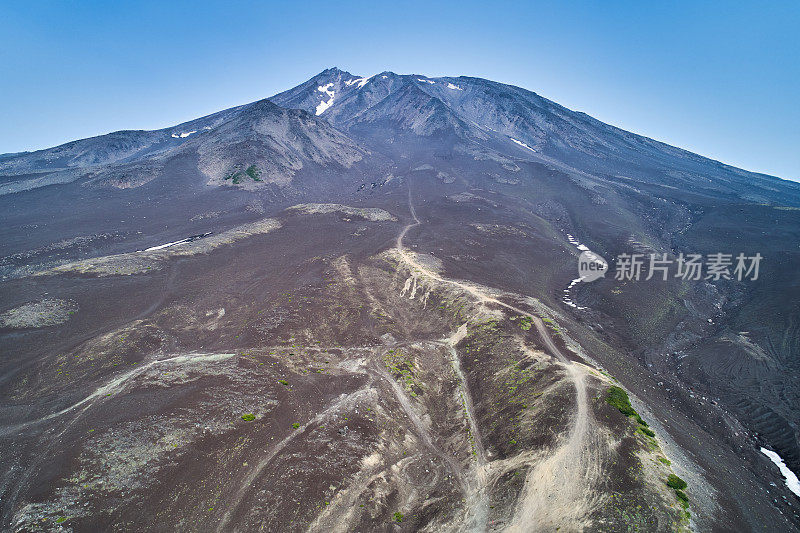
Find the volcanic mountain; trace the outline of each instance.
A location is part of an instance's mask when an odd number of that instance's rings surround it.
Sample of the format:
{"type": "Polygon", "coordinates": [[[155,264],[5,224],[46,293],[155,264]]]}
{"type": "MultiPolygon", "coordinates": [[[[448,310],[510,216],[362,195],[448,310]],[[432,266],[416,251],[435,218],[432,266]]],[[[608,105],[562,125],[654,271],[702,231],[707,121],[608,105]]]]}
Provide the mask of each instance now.
{"type": "Polygon", "coordinates": [[[366,77],[331,68],[278,95],[162,130],[117,132],[35,152],[0,155],[0,287],[0,441],[2,526],[9,530],[386,531],[769,531],[798,529],[800,502],[782,477],[800,470],[800,321],[800,184],[732,167],[598,121],[518,87],[470,77],[432,77],[385,72],[366,77]],[[730,262],[721,275],[681,276],[677,270],[689,256],[710,259],[720,254],[730,262]],[[605,276],[591,282],[577,272],[579,257],[588,252],[611,265],[605,276]],[[624,276],[622,258],[634,256],[672,266],[672,270],[624,276]],[[758,274],[736,275],[735,257],[761,257],[758,274]]]}

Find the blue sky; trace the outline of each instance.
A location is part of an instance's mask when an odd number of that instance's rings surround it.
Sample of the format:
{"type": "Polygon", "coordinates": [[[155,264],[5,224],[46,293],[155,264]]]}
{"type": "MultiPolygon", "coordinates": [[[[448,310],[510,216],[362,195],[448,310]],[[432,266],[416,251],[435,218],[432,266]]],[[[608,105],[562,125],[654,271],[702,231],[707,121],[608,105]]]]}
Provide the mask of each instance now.
{"type": "Polygon", "coordinates": [[[640,1],[526,2],[274,2],[26,1],[7,0],[0,5],[0,153],[36,149],[120,129],[156,129],[232,106],[266,97],[297,84],[331,65],[365,76],[384,70],[430,75],[472,75],[515,84],[610,123],[745,168],[800,181],[800,2],[665,2],[656,7],[640,1]]]}

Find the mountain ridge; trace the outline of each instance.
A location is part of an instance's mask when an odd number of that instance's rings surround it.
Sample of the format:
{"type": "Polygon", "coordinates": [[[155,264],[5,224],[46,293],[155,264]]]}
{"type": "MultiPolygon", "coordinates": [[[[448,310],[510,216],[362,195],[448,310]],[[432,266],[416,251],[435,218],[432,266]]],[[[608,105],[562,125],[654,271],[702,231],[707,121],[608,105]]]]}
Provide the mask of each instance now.
{"type": "MultiPolygon", "coordinates": [[[[337,67],[329,67],[296,87],[287,90],[262,100],[278,101],[282,107],[291,107],[303,109],[313,115],[318,101],[312,107],[305,103],[290,100],[289,95],[294,94],[301,90],[313,89],[313,85],[323,81],[329,82],[335,79],[344,81],[365,80],[370,81],[382,75],[409,80],[426,79],[432,81],[451,83],[460,80],[503,87],[522,93],[570,114],[579,115],[596,125],[610,129],[619,134],[633,136],[638,139],[675,151],[682,155],[698,158],[703,162],[719,165],[734,172],[743,172],[749,175],[770,179],[777,179],[788,183],[790,187],[800,189],[792,180],[764,173],[742,169],[674,145],[623,129],[595,118],[582,111],[573,111],[528,89],[521,87],[472,76],[444,76],[432,78],[419,74],[398,75],[390,71],[386,71],[367,77],[354,75],[337,67]]],[[[53,147],[30,151],[0,154],[0,175],[11,175],[30,170],[43,170],[65,167],[20,168],[19,158],[25,158],[58,150],[63,151],[79,144],[134,135],[158,136],[159,140],[167,141],[171,138],[176,140],[164,150],[169,149],[180,144],[180,135],[219,119],[260,101],[246,103],[174,125],[153,130],[118,130],[103,134],[67,142],[53,147]]],[[[95,159],[76,166],[114,162],[120,159],[95,159]]],[[[417,86],[424,91],[426,82],[418,82],[417,86]]],[[[427,93],[438,99],[436,94],[427,93]]],[[[135,156],[138,152],[133,152],[130,156],[135,156]]]]}

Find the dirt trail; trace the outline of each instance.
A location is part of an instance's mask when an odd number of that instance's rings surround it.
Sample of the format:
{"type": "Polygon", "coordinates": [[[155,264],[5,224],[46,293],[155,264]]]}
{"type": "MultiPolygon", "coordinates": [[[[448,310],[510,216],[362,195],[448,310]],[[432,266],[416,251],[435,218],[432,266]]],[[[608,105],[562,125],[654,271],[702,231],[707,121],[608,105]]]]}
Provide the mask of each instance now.
{"type": "Polygon", "coordinates": [[[253,483],[279,453],[294,439],[304,434],[309,427],[316,426],[339,411],[347,409],[360,400],[373,396],[373,401],[377,391],[370,384],[349,394],[343,394],[332,404],[295,430],[269,450],[267,454],[248,473],[241,482],[216,529],[216,532],[237,531],[236,526],[232,529],[228,527],[230,520],[239,507],[246,496],[253,487],[253,483]]]}
{"type": "MultiPolygon", "coordinates": [[[[408,205],[414,222],[406,225],[397,237],[396,248],[401,258],[410,268],[413,277],[423,276],[438,282],[459,288],[483,304],[493,304],[531,319],[538,333],[551,355],[564,366],[574,386],[576,407],[569,433],[550,455],[534,463],[527,476],[525,489],[519,500],[513,517],[507,531],[516,532],[553,529],[580,530],[595,502],[591,495],[591,485],[599,474],[599,458],[597,452],[591,450],[590,434],[592,420],[588,403],[584,369],[570,361],[558,348],[541,318],[491,296],[483,287],[445,278],[424,265],[404,247],[403,241],[409,231],[421,223],[414,207],[409,186],[408,205]]],[[[446,341],[452,350],[454,366],[462,381],[465,410],[476,444],[476,466],[473,481],[482,494],[485,490],[489,473],[499,474],[485,459],[471,397],[454,346],[466,333],[466,323],[446,341]]],[[[467,523],[470,529],[481,530],[477,518],[485,512],[472,504],[468,509],[467,523]]],[[[484,518],[481,529],[486,530],[484,518]]]]}
{"type": "Polygon", "coordinates": [[[31,480],[39,470],[43,461],[50,456],[51,450],[61,444],[61,438],[81,417],[85,412],[122,392],[128,382],[143,374],[155,365],[166,364],[181,364],[218,361],[234,357],[235,353],[188,353],[161,359],[155,359],[134,369],[117,376],[99,387],[81,400],[59,411],[25,423],[0,428],[0,438],[30,427],[38,425],[46,421],[58,418],[82,407],[75,415],[54,433],[42,447],[39,457],[26,470],[20,479],[16,481],[16,487],[6,498],[2,505],[2,513],[5,520],[11,518],[21,493],[29,487],[31,480]]]}
{"type": "Polygon", "coordinates": [[[418,218],[412,201],[411,192],[409,187],[409,208],[414,222],[405,226],[396,239],[396,248],[400,256],[411,268],[412,276],[421,275],[442,283],[456,287],[466,292],[483,304],[493,304],[504,308],[531,319],[544,342],[550,350],[552,355],[564,363],[570,362],[557,347],[552,340],[541,318],[489,295],[486,290],[478,286],[455,280],[444,278],[418,261],[413,252],[409,252],[404,246],[403,241],[409,230],[421,224],[418,218]]]}
{"type": "Polygon", "coordinates": [[[599,472],[599,464],[590,449],[590,419],[585,382],[585,373],[574,364],[568,364],[567,369],[576,389],[576,409],[570,431],[564,442],[547,457],[535,464],[526,477],[525,491],[518,502],[514,518],[506,530],[512,532],[555,530],[578,530],[595,503],[590,495],[591,487],[599,472]]]}
{"type": "Polygon", "coordinates": [[[485,531],[488,520],[489,503],[486,492],[487,482],[487,459],[467,379],[461,367],[460,359],[455,348],[459,341],[467,335],[467,324],[465,323],[445,341],[457,379],[465,415],[470,431],[470,443],[472,447],[475,461],[472,466],[468,493],[466,500],[467,515],[465,521],[465,529],[471,531],[485,531]]]}
{"type": "Polygon", "coordinates": [[[117,376],[99,387],[81,400],[61,410],[38,419],[16,425],[0,428],[0,436],[4,436],[43,422],[62,416],[82,406],[85,406],[76,416],[76,418],[99,401],[103,401],[112,396],[117,394],[123,390],[126,383],[145,373],[153,366],[168,363],[176,364],[210,362],[222,360],[234,357],[236,353],[191,353],[160,359],[155,359],[117,376]]]}
{"type": "Polygon", "coordinates": [[[407,394],[392,376],[384,368],[378,368],[377,372],[380,377],[387,381],[395,395],[396,399],[416,430],[417,433],[427,447],[448,466],[451,472],[456,478],[466,498],[468,490],[466,478],[464,470],[455,460],[434,443],[430,429],[418,416],[407,394]]]}

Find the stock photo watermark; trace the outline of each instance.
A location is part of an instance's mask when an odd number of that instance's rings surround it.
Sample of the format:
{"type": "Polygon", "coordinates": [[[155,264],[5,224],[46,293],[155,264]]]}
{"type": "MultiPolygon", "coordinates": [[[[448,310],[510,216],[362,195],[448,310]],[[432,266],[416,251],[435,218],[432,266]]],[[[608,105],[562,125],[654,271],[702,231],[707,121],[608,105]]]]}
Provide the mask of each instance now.
{"type": "MultiPolygon", "coordinates": [[[[619,253],[614,262],[614,279],[620,281],[658,280],[663,281],[676,278],[693,281],[705,280],[710,281],[728,280],[745,281],[756,281],[759,277],[760,268],[763,257],[759,252],[754,255],[723,253],[719,252],[708,254],[688,254],[680,253],[677,257],[671,258],[665,253],[635,254],[619,253]]],[[[585,251],[580,254],[578,261],[579,280],[583,282],[591,282],[604,277],[609,270],[609,264],[599,255],[590,251],[585,251]]]]}

